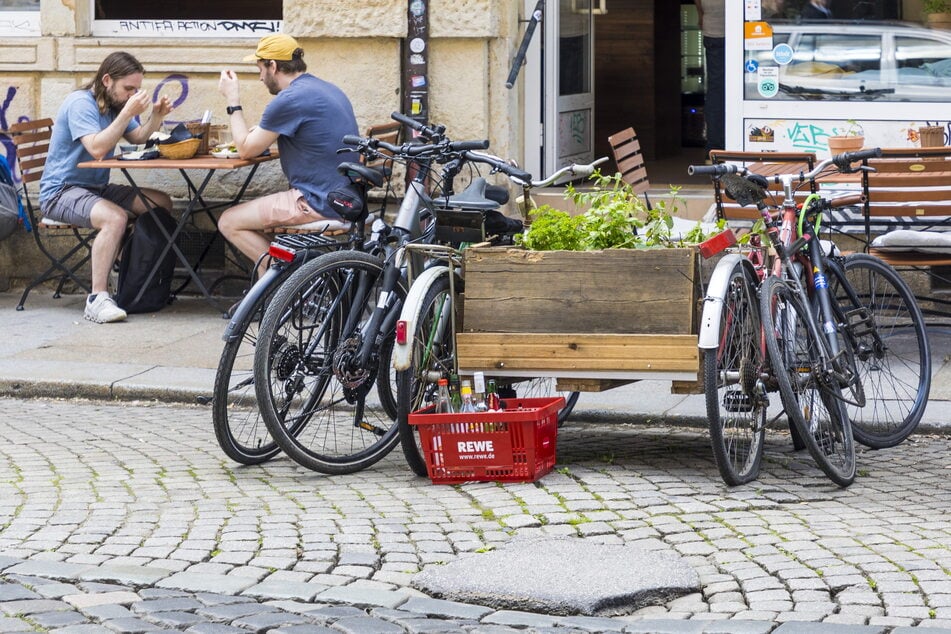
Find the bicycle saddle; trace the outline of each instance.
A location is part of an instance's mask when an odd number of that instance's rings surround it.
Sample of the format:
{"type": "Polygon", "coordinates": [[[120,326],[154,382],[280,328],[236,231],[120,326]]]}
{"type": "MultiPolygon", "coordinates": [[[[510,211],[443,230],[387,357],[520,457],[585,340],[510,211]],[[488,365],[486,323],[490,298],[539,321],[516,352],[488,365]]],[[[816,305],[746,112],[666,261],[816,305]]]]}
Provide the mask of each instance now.
{"type": "Polygon", "coordinates": [[[494,200],[490,199],[486,196],[486,190],[489,186],[484,178],[478,177],[472,181],[470,185],[461,193],[439,201],[443,206],[451,208],[478,211],[484,211],[497,209],[499,203],[494,200]]]}
{"type": "Polygon", "coordinates": [[[358,163],[348,162],[341,162],[337,168],[338,172],[348,177],[352,182],[355,179],[362,180],[375,188],[382,186],[384,179],[384,175],[377,170],[358,163]]]}

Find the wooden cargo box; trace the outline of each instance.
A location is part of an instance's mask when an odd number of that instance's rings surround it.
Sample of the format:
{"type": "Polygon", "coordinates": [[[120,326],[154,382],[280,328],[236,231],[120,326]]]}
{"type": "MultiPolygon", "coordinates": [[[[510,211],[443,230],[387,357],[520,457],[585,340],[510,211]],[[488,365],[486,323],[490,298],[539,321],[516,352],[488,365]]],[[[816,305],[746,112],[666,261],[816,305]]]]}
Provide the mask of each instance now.
{"type": "Polygon", "coordinates": [[[561,379],[598,380],[669,379],[675,381],[697,381],[698,373],[697,326],[701,285],[696,249],[611,250],[587,252],[550,251],[542,252],[510,248],[478,248],[465,251],[465,288],[462,325],[456,345],[462,372],[481,371],[494,376],[555,376],[561,379]]]}

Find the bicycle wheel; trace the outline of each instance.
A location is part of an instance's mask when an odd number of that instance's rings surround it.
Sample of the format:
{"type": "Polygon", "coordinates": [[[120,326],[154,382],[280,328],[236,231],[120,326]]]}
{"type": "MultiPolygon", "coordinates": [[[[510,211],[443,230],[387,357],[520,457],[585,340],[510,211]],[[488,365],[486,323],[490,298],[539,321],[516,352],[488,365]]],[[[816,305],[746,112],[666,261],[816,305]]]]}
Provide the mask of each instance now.
{"type": "MultiPolygon", "coordinates": [[[[377,343],[367,364],[359,364],[357,357],[363,338],[362,328],[383,294],[382,281],[385,264],[380,259],[364,253],[349,251],[327,254],[301,267],[279,290],[263,318],[254,364],[256,394],[266,426],[277,444],[293,459],[309,469],[330,474],[352,473],[372,465],[387,454],[399,439],[393,418],[374,394],[373,386],[381,376],[389,384],[392,346],[377,343]]],[[[401,282],[393,292],[396,311],[405,297],[405,286],[401,282]]],[[[394,332],[380,333],[380,343],[394,336],[394,332]]]]}
{"type": "Polygon", "coordinates": [[[213,396],[213,426],[218,444],[227,456],[238,463],[249,465],[264,463],[281,451],[268,432],[259,410],[255,393],[253,365],[254,352],[258,337],[259,324],[265,307],[281,284],[291,275],[294,269],[286,268],[274,280],[266,291],[257,296],[245,318],[234,327],[235,338],[225,343],[219,362],[215,380],[213,396]]]}
{"type": "Polygon", "coordinates": [[[454,372],[455,360],[455,344],[451,324],[451,312],[455,306],[450,292],[448,275],[435,279],[425,296],[416,319],[410,368],[397,373],[397,396],[398,412],[397,417],[400,441],[405,458],[412,471],[419,476],[426,476],[427,472],[423,449],[417,429],[409,424],[409,414],[434,402],[438,379],[454,372]]]}
{"type": "Polygon", "coordinates": [[[907,438],[918,426],[927,404],[931,382],[931,355],[923,317],[912,292],[902,278],[890,265],[870,255],[853,254],[829,265],[830,293],[843,313],[840,331],[851,340],[866,399],[864,407],[847,405],[855,439],[864,445],[877,449],[895,446],[907,438]]]}
{"type": "Polygon", "coordinates": [[[733,487],[757,478],[763,453],[768,399],[762,378],[766,368],[755,275],[741,262],[737,262],[732,268],[722,301],[722,309],[720,318],[718,348],[703,350],[703,364],[706,407],[712,448],[717,466],[723,480],[733,487]]]}
{"type": "Polygon", "coordinates": [[[564,425],[577,403],[580,393],[569,391],[557,391],[557,379],[550,377],[545,377],[519,380],[508,377],[497,380],[500,392],[503,397],[530,398],[542,398],[554,395],[564,397],[565,405],[558,413],[558,426],[564,425]]]}
{"type": "Polygon", "coordinates": [[[761,319],[771,366],[776,379],[787,416],[792,420],[808,450],[819,467],[836,484],[845,488],[854,481],[856,468],[854,445],[851,427],[841,394],[833,395],[833,391],[841,388],[822,384],[823,378],[816,376],[821,358],[821,342],[814,339],[803,320],[809,314],[798,294],[783,281],[770,275],[761,287],[761,319]]]}

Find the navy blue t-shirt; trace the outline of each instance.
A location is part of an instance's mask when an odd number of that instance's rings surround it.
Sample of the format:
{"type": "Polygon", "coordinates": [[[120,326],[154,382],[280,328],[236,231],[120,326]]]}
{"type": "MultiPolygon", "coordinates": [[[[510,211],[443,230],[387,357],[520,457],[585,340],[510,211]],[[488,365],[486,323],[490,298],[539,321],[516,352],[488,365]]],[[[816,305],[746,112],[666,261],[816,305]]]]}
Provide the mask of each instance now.
{"type": "Polygon", "coordinates": [[[352,106],[348,98],[337,86],[306,73],[293,80],[288,87],[280,91],[265,109],[260,124],[263,129],[280,134],[278,144],[282,169],[291,187],[301,191],[311,208],[327,217],[340,218],[326,203],[328,192],[349,182],[347,178],[337,172],[336,167],[343,161],[358,161],[357,153],[337,154],[337,150],[344,146],[341,141],[346,134],[359,134],[352,106]]]}

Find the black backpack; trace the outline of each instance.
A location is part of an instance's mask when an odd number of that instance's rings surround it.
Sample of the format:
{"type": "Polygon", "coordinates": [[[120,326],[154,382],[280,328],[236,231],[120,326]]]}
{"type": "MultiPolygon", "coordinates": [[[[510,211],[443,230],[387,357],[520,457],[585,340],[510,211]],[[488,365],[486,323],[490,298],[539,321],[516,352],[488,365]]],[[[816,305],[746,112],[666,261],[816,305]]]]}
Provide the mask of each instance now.
{"type": "Polygon", "coordinates": [[[136,219],[131,234],[126,241],[119,259],[117,290],[114,298],[117,304],[129,313],[141,313],[158,311],[169,303],[171,292],[171,286],[175,265],[175,253],[169,248],[156,273],[138,301],[134,301],[168,241],[157,223],[161,222],[166,231],[170,234],[175,230],[176,222],[164,208],[155,208],[152,212],[142,214],[136,219]]]}

